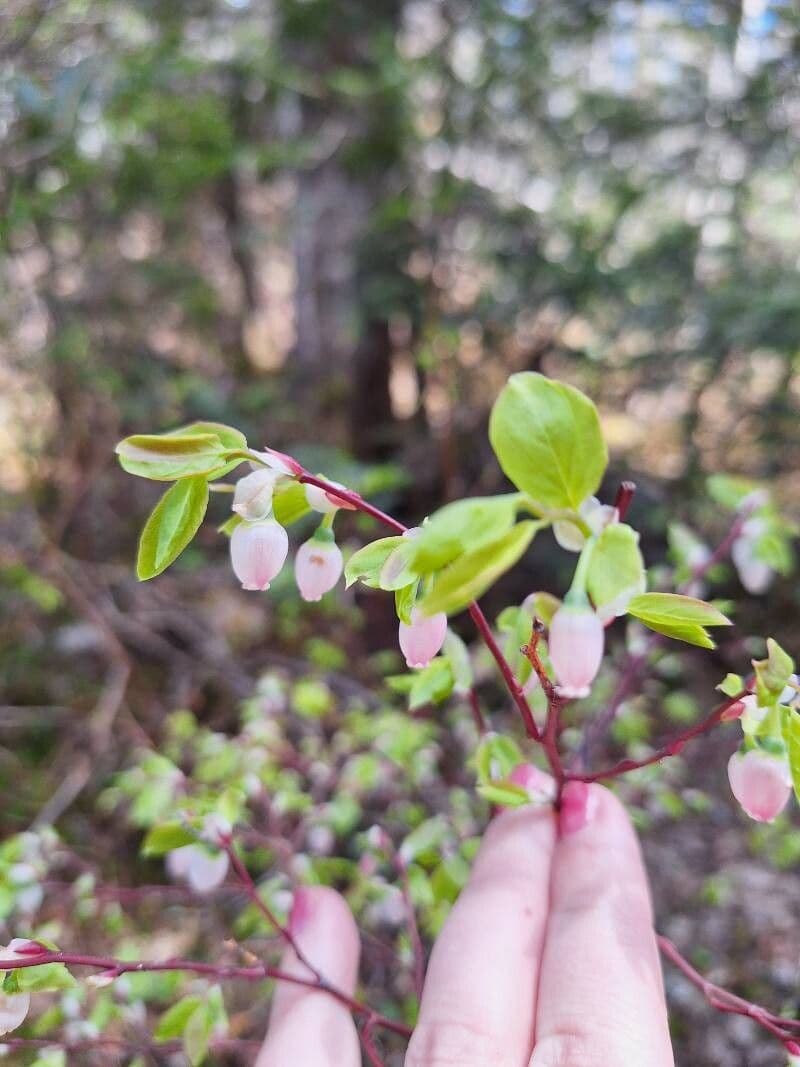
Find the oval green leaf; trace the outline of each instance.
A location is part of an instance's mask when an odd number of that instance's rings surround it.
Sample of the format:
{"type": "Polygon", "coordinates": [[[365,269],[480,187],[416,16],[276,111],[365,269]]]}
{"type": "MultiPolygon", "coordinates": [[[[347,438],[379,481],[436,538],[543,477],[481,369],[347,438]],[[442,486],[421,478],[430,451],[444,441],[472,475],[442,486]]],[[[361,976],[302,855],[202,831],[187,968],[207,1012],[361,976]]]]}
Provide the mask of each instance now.
{"type": "Polygon", "coordinates": [[[141,534],[137,562],[137,575],[140,580],[147,580],[163,572],[183,551],[192,540],[204,517],[207,508],[209,493],[206,477],[197,475],[181,479],[165,493],[151,514],[141,534]]]}

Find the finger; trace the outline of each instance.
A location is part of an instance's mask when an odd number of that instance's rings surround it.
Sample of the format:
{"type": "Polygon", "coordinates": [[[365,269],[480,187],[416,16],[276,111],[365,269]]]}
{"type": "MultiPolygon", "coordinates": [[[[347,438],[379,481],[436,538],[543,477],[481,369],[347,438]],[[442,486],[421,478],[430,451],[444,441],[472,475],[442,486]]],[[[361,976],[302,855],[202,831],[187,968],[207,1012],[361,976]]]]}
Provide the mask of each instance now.
{"type": "Polygon", "coordinates": [[[419,1021],[407,1052],[406,1067],[487,1067],[525,1067],[531,1050],[539,965],[547,913],[550,864],[555,842],[555,822],[552,811],[526,807],[503,813],[493,821],[483,840],[471,877],[451,913],[433,950],[421,1004],[419,1021]]]}
{"type": "MultiPolygon", "coordinates": [[[[278,982],[273,1000],[267,1036],[255,1067],[357,1067],[361,1063],[358,1035],[348,1008],[327,994],[286,982],[278,982]]],[[[290,929],[301,951],[330,984],[351,995],[356,985],[360,945],[358,931],[348,906],[340,895],[331,889],[315,887],[301,889],[296,893],[290,921],[290,929]]],[[[280,968],[293,975],[311,977],[309,969],[299,962],[293,950],[287,949],[280,968]]]]}
{"type": "Polygon", "coordinates": [[[536,1043],[529,1067],[607,1067],[611,1064],[644,1067],[673,1067],[659,959],[653,928],[648,884],[637,840],[625,810],[611,793],[599,786],[572,781],[564,790],[551,881],[551,908],[542,963],[536,1025],[536,1043]]]}

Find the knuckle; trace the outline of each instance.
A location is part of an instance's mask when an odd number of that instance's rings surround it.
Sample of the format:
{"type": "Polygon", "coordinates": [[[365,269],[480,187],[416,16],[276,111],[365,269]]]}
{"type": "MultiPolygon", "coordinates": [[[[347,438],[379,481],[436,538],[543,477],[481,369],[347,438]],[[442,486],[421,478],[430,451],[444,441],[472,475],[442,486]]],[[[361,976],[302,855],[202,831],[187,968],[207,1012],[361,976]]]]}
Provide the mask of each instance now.
{"type": "Polygon", "coordinates": [[[486,1067],[490,1064],[494,1067],[518,1067],[518,1057],[513,1059],[501,1050],[502,1040],[479,1026],[466,1021],[444,1020],[433,1020],[429,1022],[423,1021],[417,1026],[411,1039],[404,1063],[405,1067],[486,1067]]]}
{"type": "Polygon", "coordinates": [[[588,1036],[577,1031],[563,1030],[547,1037],[538,1043],[530,1061],[529,1067],[613,1067],[635,1067],[632,1063],[606,1056],[588,1036]]]}

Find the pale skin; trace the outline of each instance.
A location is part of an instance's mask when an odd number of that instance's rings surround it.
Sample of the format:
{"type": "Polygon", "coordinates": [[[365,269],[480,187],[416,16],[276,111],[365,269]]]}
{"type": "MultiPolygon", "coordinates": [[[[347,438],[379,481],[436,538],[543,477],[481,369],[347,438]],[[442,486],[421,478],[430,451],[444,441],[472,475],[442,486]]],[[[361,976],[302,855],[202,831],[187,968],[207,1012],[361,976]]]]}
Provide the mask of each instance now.
{"type": "MultiPolygon", "coordinates": [[[[560,816],[545,808],[524,807],[498,815],[487,830],[468,883],[454,907],[431,953],[418,1022],[406,1054],[405,1067],[674,1067],[648,884],[636,836],[622,805],[603,786],[572,783],[566,789],[560,816]]],[[[348,1009],[323,993],[285,984],[276,990],[266,1039],[256,1067],[361,1067],[359,1039],[348,1009]]],[[[357,980],[360,935],[345,901],[331,889],[304,889],[303,905],[292,931],[306,954],[330,982],[352,994],[357,980]]],[[[308,974],[290,950],[282,966],[299,974],[308,974]]]]}

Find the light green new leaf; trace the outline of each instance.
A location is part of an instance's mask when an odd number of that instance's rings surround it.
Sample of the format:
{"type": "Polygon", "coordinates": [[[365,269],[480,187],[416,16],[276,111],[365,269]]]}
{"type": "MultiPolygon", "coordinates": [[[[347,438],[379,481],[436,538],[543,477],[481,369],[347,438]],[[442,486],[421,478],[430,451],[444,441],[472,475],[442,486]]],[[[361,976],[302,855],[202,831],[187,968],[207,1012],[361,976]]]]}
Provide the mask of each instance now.
{"type": "Polygon", "coordinates": [[[450,662],[446,657],[440,656],[435,658],[425,667],[415,672],[409,690],[409,710],[413,711],[430,703],[437,704],[441,703],[452,694],[455,680],[450,662]]]}
{"type": "Polygon", "coordinates": [[[169,1041],[183,1036],[189,1019],[203,1002],[202,998],[197,995],[190,995],[183,998],[171,1006],[159,1019],[156,1024],[153,1035],[157,1041],[169,1041]]]}
{"type": "Polygon", "coordinates": [[[403,538],[399,536],[393,536],[380,539],[366,545],[354,553],[347,562],[344,569],[346,588],[360,580],[373,587],[377,587],[380,573],[389,556],[402,543],[403,538]]]}
{"type": "Polygon", "coordinates": [[[237,429],[221,423],[205,421],[197,421],[172,431],[166,436],[173,437],[195,436],[199,434],[213,435],[219,438],[226,450],[233,450],[238,449],[243,450],[247,448],[247,440],[244,434],[237,429]]]}
{"type": "Polygon", "coordinates": [[[273,513],[276,520],[284,527],[291,525],[312,511],[307,499],[304,486],[300,482],[292,481],[277,487],[273,495],[273,513]]]}
{"type": "Polygon", "coordinates": [[[76,980],[63,963],[51,963],[6,972],[2,985],[3,992],[9,994],[31,992],[52,992],[74,988],[77,984],[76,980]]]}
{"type": "Polygon", "coordinates": [[[549,379],[537,373],[523,372],[512,376],[497,398],[491,413],[489,432],[491,443],[503,471],[516,486],[539,504],[548,509],[578,509],[581,503],[598,488],[608,461],[607,452],[595,406],[585,395],[570,386],[549,379]]]}
{"type": "Polygon", "coordinates": [[[213,1024],[210,1010],[205,1002],[202,1002],[188,1018],[183,1035],[184,1051],[192,1067],[199,1067],[205,1061],[209,1047],[213,1024]]]}
{"type": "Polygon", "coordinates": [[[741,676],[734,673],[728,673],[721,683],[719,683],[715,688],[728,697],[732,697],[736,696],[744,690],[744,681],[741,676]]]}
{"type": "Polygon", "coordinates": [[[399,854],[405,864],[410,863],[423,853],[437,849],[447,835],[448,828],[446,819],[441,815],[437,815],[421,823],[405,838],[400,847],[399,854]]]}
{"type": "Polygon", "coordinates": [[[527,791],[522,787],[514,783],[505,781],[478,784],[477,792],[492,805],[514,808],[529,804],[531,799],[527,791]]]}
{"type": "Polygon", "coordinates": [[[450,664],[454,680],[453,691],[461,696],[469,693],[473,683],[473,672],[469,654],[467,647],[461,638],[452,630],[448,629],[444,644],[443,651],[450,664]]]}
{"type": "Polygon", "coordinates": [[[613,609],[615,614],[623,614],[632,597],[643,594],[646,586],[646,579],[644,563],[639,547],[639,535],[629,525],[618,523],[605,528],[599,536],[590,559],[587,581],[587,590],[596,609],[605,608],[613,609]]]}
{"type": "Polygon", "coordinates": [[[414,582],[395,591],[395,600],[396,612],[399,620],[404,623],[410,624],[411,620],[411,613],[416,601],[418,582],[414,582]]]}
{"type": "Polygon", "coordinates": [[[723,474],[717,474],[709,477],[706,483],[709,494],[716,502],[727,509],[735,511],[750,494],[760,488],[758,483],[744,478],[723,474]]]}
{"type": "Polygon", "coordinates": [[[792,657],[772,638],[767,638],[767,659],[752,662],[756,675],[756,688],[759,706],[765,707],[775,704],[788,683],[795,669],[792,657]]]}
{"type": "Polygon", "coordinates": [[[714,648],[715,644],[704,628],[731,625],[730,620],[712,605],[699,599],[678,594],[660,593],[646,593],[635,597],[630,601],[627,611],[651,629],[677,640],[706,648],[714,648]]]}
{"type": "Polygon", "coordinates": [[[783,736],[787,749],[792,780],[796,796],[800,801],[800,712],[792,709],[786,709],[783,720],[783,736]]]}
{"type": "Polygon", "coordinates": [[[479,783],[484,784],[507,778],[515,767],[523,761],[523,756],[519,747],[513,739],[505,735],[489,733],[481,739],[475,755],[475,765],[479,783]]]}
{"type": "Polygon", "coordinates": [[[410,541],[408,565],[415,574],[422,576],[439,570],[467,550],[473,551],[501,536],[513,525],[520,499],[519,493],[490,497],[468,498],[450,503],[434,513],[410,541]]]}
{"type": "Polygon", "coordinates": [[[207,481],[203,476],[197,475],[179,480],[165,493],[149,517],[140,537],[137,565],[137,575],[140,580],[147,580],[163,572],[183,551],[192,540],[204,517],[207,508],[209,493],[207,481]]]}
{"type": "Polygon", "coordinates": [[[224,462],[225,446],[216,434],[202,433],[192,434],[179,432],[174,434],[156,435],[133,435],[120,442],[116,448],[121,466],[129,473],[154,480],[172,481],[195,475],[206,475],[221,468],[224,462]]]}
{"type": "Polygon", "coordinates": [[[426,615],[444,611],[450,615],[461,611],[470,603],[481,596],[495,581],[521,558],[537,531],[542,528],[542,523],[526,521],[516,525],[501,537],[474,551],[466,552],[438,574],[432,591],[419,602],[419,606],[426,615]]]}
{"type": "Polygon", "coordinates": [[[174,822],[157,825],[150,829],[145,838],[141,847],[142,856],[153,857],[161,856],[173,850],[195,842],[198,836],[182,823],[174,822]]]}

